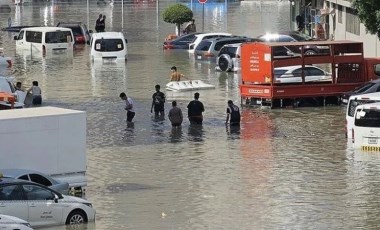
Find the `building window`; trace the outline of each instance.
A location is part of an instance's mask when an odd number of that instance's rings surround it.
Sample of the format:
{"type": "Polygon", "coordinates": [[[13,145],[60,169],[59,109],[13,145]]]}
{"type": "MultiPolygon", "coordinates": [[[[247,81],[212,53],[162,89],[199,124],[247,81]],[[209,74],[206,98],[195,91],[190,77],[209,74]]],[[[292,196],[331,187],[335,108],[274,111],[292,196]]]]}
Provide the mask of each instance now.
{"type": "Polygon", "coordinates": [[[352,33],[356,35],[360,35],[360,21],[355,11],[351,8],[346,8],[346,31],[352,33]]]}
{"type": "Polygon", "coordinates": [[[342,23],[342,15],[343,7],[340,5],[338,5],[338,23],[342,23]]]}

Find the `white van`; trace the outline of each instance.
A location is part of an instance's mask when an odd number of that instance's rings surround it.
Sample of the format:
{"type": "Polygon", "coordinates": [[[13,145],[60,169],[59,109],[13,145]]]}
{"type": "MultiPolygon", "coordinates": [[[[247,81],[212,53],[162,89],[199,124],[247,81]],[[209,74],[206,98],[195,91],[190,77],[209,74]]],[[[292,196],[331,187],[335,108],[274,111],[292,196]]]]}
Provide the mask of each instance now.
{"type": "Polygon", "coordinates": [[[352,129],[354,124],[355,116],[355,110],[358,105],[380,102],[380,92],[376,92],[378,93],[373,93],[358,95],[354,95],[349,98],[346,111],[346,135],[348,138],[352,138],[352,129]]]}
{"type": "Polygon", "coordinates": [[[127,41],[124,36],[122,32],[102,32],[100,33],[96,33],[92,34],[91,41],[90,40],[91,50],[90,54],[92,60],[113,61],[123,60],[123,61],[127,59],[127,41]]]}
{"type": "Polygon", "coordinates": [[[23,49],[40,52],[44,54],[49,53],[64,53],[68,51],[73,51],[74,41],[74,37],[71,29],[67,28],[57,27],[28,27],[30,28],[25,28],[20,31],[18,36],[14,36],[14,40],[16,40],[16,49],[23,49]]]}
{"type": "Polygon", "coordinates": [[[354,148],[360,148],[364,151],[380,151],[380,103],[369,103],[371,104],[358,105],[355,111],[354,125],[352,131],[352,140],[354,148]]]}

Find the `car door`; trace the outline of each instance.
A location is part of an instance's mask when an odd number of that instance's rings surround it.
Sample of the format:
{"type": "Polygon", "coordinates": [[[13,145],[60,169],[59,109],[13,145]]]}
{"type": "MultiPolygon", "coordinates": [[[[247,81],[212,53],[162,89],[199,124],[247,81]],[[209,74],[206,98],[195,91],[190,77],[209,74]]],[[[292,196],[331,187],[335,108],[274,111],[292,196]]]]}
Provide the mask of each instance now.
{"type": "Polygon", "coordinates": [[[28,207],[25,196],[23,193],[21,186],[17,185],[5,185],[7,186],[0,187],[0,213],[8,215],[17,217],[22,219],[28,221],[28,207]]]}
{"type": "Polygon", "coordinates": [[[310,67],[306,67],[305,70],[305,82],[318,81],[323,81],[332,80],[330,79],[332,78],[328,79],[329,78],[324,71],[321,70],[317,68],[310,67]]]}
{"type": "Polygon", "coordinates": [[[18,34],[16,42],[16,47],[19,46],[17,47],[22,47],[24,44],[24,40],[25,32],[26,31],[22,30],[19,32],[19,36],[18,34]]]}
{"type": "Polygon", "coordinates": [[[25,195],[26,195],[29,213],[29,217],[28,222],[33,226],[37,226],[52,225],[61,224],[64,222],[63,217],[63,204],[55,202],[56,195],[50,190],[41,186],[30,184],[22,185],[25,195]]]}
{"type": "Polygon", "coordinates": [[[302,82],[302,68],[298,68],[294,70],[293,70],[291,74],[285,79],[286,81],[286,83],[291,83],[302,82]]]}

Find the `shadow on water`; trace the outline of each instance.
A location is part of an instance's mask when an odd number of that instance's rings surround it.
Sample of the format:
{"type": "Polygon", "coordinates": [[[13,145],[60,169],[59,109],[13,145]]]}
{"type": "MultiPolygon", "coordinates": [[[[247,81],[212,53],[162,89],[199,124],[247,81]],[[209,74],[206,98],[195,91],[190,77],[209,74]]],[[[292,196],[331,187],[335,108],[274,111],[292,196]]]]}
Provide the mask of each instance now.
{"type": "Polygon", "coordinates": [[[190,124],[188,127],[188,139],[189,141],[198,142],[203,142],[204,140],[204,134],[203,125],[194,124],[190,124]]]}

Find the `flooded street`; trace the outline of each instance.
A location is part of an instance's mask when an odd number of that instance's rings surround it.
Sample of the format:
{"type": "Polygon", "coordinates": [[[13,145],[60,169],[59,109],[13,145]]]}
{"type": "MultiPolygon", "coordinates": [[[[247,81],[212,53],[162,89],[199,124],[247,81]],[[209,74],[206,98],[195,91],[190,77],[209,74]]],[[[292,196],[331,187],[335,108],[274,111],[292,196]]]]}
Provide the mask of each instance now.
{"type": "MultiPolygon", "coordinates": [[[[240,101],[239,88],[239,73],[222,73],[214,71],[215,63],[195,62],[193,56],[185,51],[162,51],[162,43],[168,34],[174,33],[175,25],[163,22],[161,14],[172,2],[147,1],[120,5],[98,5],[94,2],[73,1],[65,3],[33,5],[18,7],[12,6],[12,12],[0,14],[0,27],[6,27],[9,16],[15,25],[55,25],[60,21],[83,21],[93,30],[99,12],[107,16],[106,31],[124,31],[128,39],[128,62],[115,64],[101,64],[91,63],[88,46],[82,46],[71,55],[57,55],[44,58],[37,54],[16,52],[13,34],[1,31],[0,44],[6,54],[14,59],[14,67],[0,74],[14,77],[26,87],[30,86],[33,80],[40,81],[44,105],[87,111],[87,138],[88,183],[86,198],[92,202],[97,212],[96,222],[85,225],[83,229],[288,229],[378,229],[380,225],[380,186],[380,154],[355,152],[347,144],[344,132],[345,124],[344,107],[335,107],[273,110],[246,108],[242,109],[242,123],[240,129],[228,128],[224,125],[227,100],[233,100],[237,105],[240,101]],[[169,79],[170,69],[173,65],[190,79],[201,79],[216,86],[214,90],[199,91],[201,100],[205,106],[204,122],[202,127],[192,127],[186,118],[180,130],[172,130],[169,120],[157,121],[150,112],[151,100],[155,84],[165,85],[169,79]],[[123,102],[119,99],[119,93],[123,91],[134,100],[136,113],[133,126],[127,126],[123,102]]],[[[223,31],[246,36],[257,36],[268,31],[289,30],[289,2],[283,1],[228,2],[207,2],[205,8],[205,31],[223,31]]],[[[172,100],[177,100],[181,109],[187,114],[186,104],[193,98],[193,92],[175,93],[163,90],[167,96],[166,115],[170,109],[172,100]]],[[[202,7],[198,3],[188,4],[193,9],[198,30],[202,28],[202,7]]],[[[62,226],[45,229],[67,229],[62,226]]]]}

